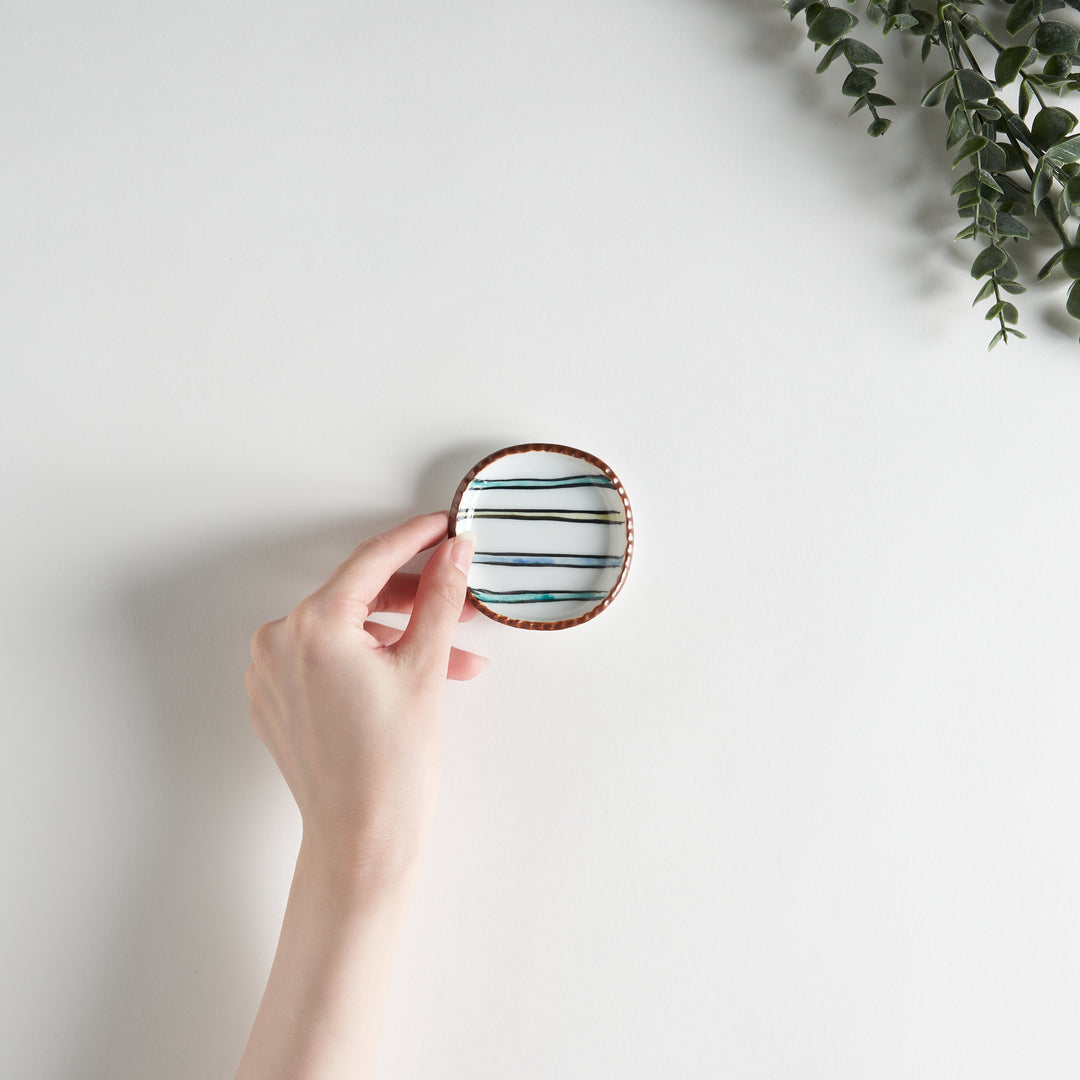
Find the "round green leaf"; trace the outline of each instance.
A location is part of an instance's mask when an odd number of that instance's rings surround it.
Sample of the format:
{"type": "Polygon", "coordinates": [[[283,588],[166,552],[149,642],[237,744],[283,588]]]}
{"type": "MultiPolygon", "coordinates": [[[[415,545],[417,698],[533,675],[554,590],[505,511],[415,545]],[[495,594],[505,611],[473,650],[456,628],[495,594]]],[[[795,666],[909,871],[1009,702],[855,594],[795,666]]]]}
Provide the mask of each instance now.
{"type": "Polygon", "coordinates": [[[1064,22],[1048,21],[1041,24],[1036,31],[1032,42],[1041,54],[1050,55],[1076,52],[1080,45],[1080,32],[1064,22]]]}
{"type": "Polygon", "coordinates": [[[858,20],[848,11],[835,7],[826,7],[811,22],[808,29],[808,39],[813,43],[831,46],[848,33],[856,25],[858,20]]]}
{"type": "Polygon", "coordinates": [[[910,13],[916,21],[916,24],[912,31],[914,34],[923,36],[928,35],[932,32],[935,26],[935,20],[933,15],[928,11],[920,9],[916,9],[910,13]]]}
{"type": "Polygon", "coordinates": [[[1034,18],[1034,0],[1016,0],[1006,20],[1006,28],[1010,34],[1015,35],[1034,18]]]}
{"type": "Polygon", "coordinates": [[[1076,279],[1080,279],[1080,248],[1072,247],[1063,251],[1061,261],[1061,265],[1070,278],[1076,279]]]}
{"type": "Polygon", "coordinates": [[[879,117],[871,123],[867,130],[868,134],[874,137],[878,137],[884,134],[890,128],[892,121],[883,117],[879,117]]]}
{"type": "Polygon", "coordinates": [[[1002,87],[1007,85],[1015,79],[1024,65],[1029,62],[1037,55],[1035,50],[1028,46],[1024,45],[1005,49],[999,54],[995,66],[995,81],[1002,87]]]}
{"type": "Polygon", "coordinates": [[[1007,148],[991,141],[982,151],[982,161],[985,168],[989,171],[995,173],[1005,171],[1007,166],[1007,148]]]}
{"type": "Polygon", "coordinates": [[[971,277],[977,278],[993,273],[1006,265],[1009,260],[1005,252],[995,245],[990,245],[982,250],[976,257],[971,268],[971,277]]]}
{"type": "Polygon", "coordinates": [[[851,70],[845,79],[842,88],[842,92],[845,96],[854,97],[861,97],[876,86],[876,76],[872,69],[856,67],[851,70]]]}
{"type": "Polygon", "coordinates": [[[1073,176],[1068,182],[1066,186],[1066,196],[1069,202],[1074,205],[1080,204],[1080,176],[1073,176]]]}
{"type": "Polygon", "coordinates": [[[1080,319],[1080,281],[1074,281],[1070,288],[1067,299],[1066,308],[1067,312],[1075,318],[1080,319]]]}
{"type": "Polygon", "coordinates": [[[1066,55],[1053,55],[1048,58],[1044,66],[1043,74],[1048,81],[1053,82],[1067,78],[1072,72],[1072,59],[1066,55]]]}
{"type": "Polygon", "coordinates": [[[988,99],[994,96],[994,89],[991,83],[978,72],[968,69],[962,69],[956,73],[963,99],[970,100],[988,99]]]}
{"type": "Polygon", "coordinates": [[[1077,124],[1077,117],[1061,107],[1051,106],[1038,111],[1031,124],[1032,139],[1040,150],[1046,150],[1067,136],[1077,124]]]}
{"type": "Polygon", "coordinates": [[[845,56],[851,64],[856,65],[876,64],[881,65],[884,61],[880,54],[871,47],[856,39],[846,37],[841,44],[845,56]]]}

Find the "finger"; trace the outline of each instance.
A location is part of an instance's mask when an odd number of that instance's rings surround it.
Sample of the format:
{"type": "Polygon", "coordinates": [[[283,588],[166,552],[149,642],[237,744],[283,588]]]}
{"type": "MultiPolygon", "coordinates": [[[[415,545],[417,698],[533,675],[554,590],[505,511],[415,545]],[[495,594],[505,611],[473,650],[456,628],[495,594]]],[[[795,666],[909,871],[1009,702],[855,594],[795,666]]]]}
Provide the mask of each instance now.
{"type": "Polygon", "coordinates": [[[414,602],[413,612],[405,631],[395,648],[400,658],[420,673],[432,673],[446,670],[453,636],[466,596],[466,577],[475,547],[475,535],[469,531],[444,542],[431,556],[421,576],[414,602]]]}
{"type": "MultiPolygon", "coordinates": [[[[486,671],[491,665],[490,659],[465,650],[454,647],[450,651],[446,677],[452,680],[461,681],[469,680],[486,671]]],[[[382,645],[387,646],[394,645],[401,637],[404,631],[369,620],[363,628],[382,645]]]]}
{"type": "MultiPolygon", "coordinates": [[[[408,614],[412,611],[417,587],[420,579],[420,574],[399,572],[393,575],[374,600],[366,605],[369,614],[390,612],[408,614]]],[[[466,621],[478,614],[478,610],[471,604],[467,602],[463,605],[458,621],[466,621]]]]}
{"type": "Polygon", "coordinates": [[[343,596],[365,607],[377,598],[394,573],[420,551],[433,546],[447,534],[448,517],[445,511],[416,517],[386,532],[362,542],[314,595],[325,598],[343,596]]]}

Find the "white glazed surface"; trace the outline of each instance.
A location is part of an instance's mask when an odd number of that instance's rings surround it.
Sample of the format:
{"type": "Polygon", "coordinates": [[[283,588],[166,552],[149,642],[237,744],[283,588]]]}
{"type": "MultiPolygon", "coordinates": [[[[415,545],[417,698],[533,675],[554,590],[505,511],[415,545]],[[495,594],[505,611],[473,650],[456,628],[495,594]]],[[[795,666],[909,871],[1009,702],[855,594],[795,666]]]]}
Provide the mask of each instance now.
{"type": "Polygon", "coordinates": [[[458,503],[456,531],[473,530],[477,537],[477,552],[469,577],[470,592],[483,606],[500,615],[527,623],[540,624],[578,619],[603,606],[619,582],[627,555],[628,527],[621,495],[599,468],[578,456],[548,450],[519,452],[499,457],[475,475],[458,503]],[[539,481],[538,486],[520,487],[487,486],[526,479],[539,481]],[[558,486],[558,480],[585,477],[584,486],[558,486]],[[520,596],[535,593],[545,598],[523,601],[520,596]],[[556,599],[566,592],[591,594],[556,599]],[[518,513],[516,517],[486,516],[518,513]],[[515,596],[513,602],[497,598],[515,596]],[[595,514],[605,520],[589,520],[595,514]]]}

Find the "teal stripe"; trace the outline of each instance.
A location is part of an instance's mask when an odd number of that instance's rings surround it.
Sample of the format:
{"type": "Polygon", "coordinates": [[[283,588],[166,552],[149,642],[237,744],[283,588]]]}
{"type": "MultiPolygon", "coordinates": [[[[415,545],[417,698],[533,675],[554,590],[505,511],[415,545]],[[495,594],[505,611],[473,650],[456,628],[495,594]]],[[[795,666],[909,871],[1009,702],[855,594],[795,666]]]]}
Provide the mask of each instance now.
{"type": "Polygon", "coordinates": [[[508,553],[504,554],[477,552],[472,560],[474,564],[521,566],[542,566],[584,568],[594,568],[619,567],[624,560],[620,557],[568,555],[532,555],[508,553]]]}
{"type": "Polygon", "coordinates": [[[601,600],[607,597],[608,593],[604,591],[567,591],[533,592],[521,590],[502,592],[474,588],[470,590],[475,598],[483,603],[494,604],[543,603],[565,601],[601,600]]]}
{"type": "Polygon", "coordinates": [[[554,478],[517,478],[495,479],[474,479],[469,486],[474,489],[541,489],[594,486],[614,486],[606,476],[591,474],[554,478]]]}

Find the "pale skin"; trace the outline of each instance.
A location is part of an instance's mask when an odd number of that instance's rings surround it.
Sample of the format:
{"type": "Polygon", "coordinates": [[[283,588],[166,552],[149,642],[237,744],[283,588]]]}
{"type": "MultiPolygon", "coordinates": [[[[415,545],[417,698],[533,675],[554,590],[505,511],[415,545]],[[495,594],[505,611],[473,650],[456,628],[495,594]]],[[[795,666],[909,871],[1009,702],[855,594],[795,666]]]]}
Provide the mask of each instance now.
{"type": "Polygon", "coordinates": [[[456,624],[475,613],[465,600],[465,580],[474,545],[470,534],[447,540],[447,515],[429,513],[361,544],[320,589],[297,605],[287,617],[260,627],[252,638],[252,662],[246,678],[253,728],[270,752],[295,798],[303,823],[302,840],[273,967],[237,1075],[237,1080],[358,1080],[373,1076],[392,967],[432,821],[441,772],[444,679],[472,679],[488,666],[485,658],[451,647],[456,624]],[[411,614],[403,633],[371,620],[373,613],[391,611],[411,614]],[[438,544],[419,578],[399,571],[416,553],[438,544]]]}

